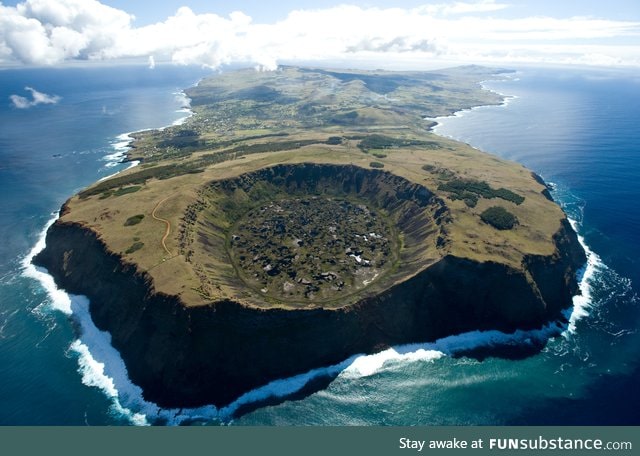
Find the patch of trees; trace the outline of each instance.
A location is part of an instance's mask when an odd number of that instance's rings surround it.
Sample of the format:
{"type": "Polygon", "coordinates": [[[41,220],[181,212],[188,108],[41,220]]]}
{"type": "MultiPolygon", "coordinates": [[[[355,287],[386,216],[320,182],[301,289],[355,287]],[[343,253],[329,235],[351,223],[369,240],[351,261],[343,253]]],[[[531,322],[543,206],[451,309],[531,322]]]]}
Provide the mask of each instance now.
{"type": "Polygon", "coordinates": [[[426,171],[437,175],[440,179],[447,180],[452,178],[455,174],[454,172],[448,169],[435,166],[431,164],[424,164],[421,168],[426,171]]]}
{"type": "Polygon", "coordinates": [[[134,242],[125,252],[126,254],[130,254],[141,249],[144,245],[144,244],[145,243],[137,241],[139,242],[134,242]]]}
{"type": "Polygon", "coordinates": [[[94,186],[84,190],[79,193],[79,197],[82,199],[95,195],[102,194],[101,198],[105,198],[111,196],[119,196],[127,193],[131,193],[140,189],[140,185],[126,188],[125,185],[140,184],[145,184],[150,178],[165,179],[178,175],[203,171],[194,169],[188,164],[183,164],[177,165],[173,164],[171,165],[159,166],[143,169],[135,173],[115,177],[101,182],[94,186]],[[123,187],[115,191],[113,189],[123,187]]]}
{"type": "MultiPolygon", "coordinates": [[[[100,199],[104,199],[108,198],[112,196],[120,196],[131,193],[134,193],[138,191],[143,187],[140,186],[132,186],[128,187],[122,187],[116,190],[112,189],[109,189],[103,192],[100,199]]],[[[81,192],[80,197],[84,198],[81,192]]]]}
{"type": "Polygon", "coordinates": [[[505,230],[512,229],[518,222],[516,216],[512,214],[504,208],[500,206],[493,206],[483,211],[480,216],[482,221],[500,230],[505,230]]]}
{"type": "Polygon", "coordinates": [[[138,214],[131,217],[130,217],[124,222],[124,226],[131,226],[139,224],[144,218],[144,214],[138,214]]]}
{"type": "Polygon", "coordinates": [[[252,144],[239,146],[225,152],[237,153],[241,153],[244,155],[257,153],[281,151],[292,150],[305,146],[319,143],[318,140],[311,139],[309,140],[296,140],[277,142],[271,142],[252,144]]]}
{"type": "Polygon", "coordinates": [[[356,121],[358,119],[359,115],[357,111],[350,111],[345,113],[337,114],[329,119],[329,122],[336,125],[353,125],[356,121]]]}
{"type": "Polygon", "coordinates": [[[242,141],[248,141],[276,137],[285,137],[290,134],[284,132],[249,136],[225,141],[207,140],[203,139],[195,130],[175,130],[168,129],[164,131],[155,133],[158,142],[158,146],[162,148],[162,152],[145,157],[145,162],[150,163],[165,160],[187,158],[191,156],[193,152],[204,150],[212,150],[225,148],[242,141]]]}
{"type": "Polygon", "coordinates": [[[142,168],[137,172],[115,177],[101,182],[79,193],[81,199],[96,195],[102,194],[101,198],[107,198],[112,195],[117,196],[139,190],[142,186],[123,188],[127,185],[144,184],[150,179],[154,178],[162,180],[185,174],[194,174],[203,172],[206,167],[242,156],[258,153],[273,152],[297,149],[308,145],[321,143],[321,141],[310,139],[308,140],[295,140],[279,142],[270,142],[240,146],[224,151],[203,155],[196,160],[176,164],[172,164],[142,168]]]}
{"type": "Polygon", "coordinates": [[[492,189],[487,182],[468,179],[453,179],[438,186],[439,190],[448,192],[451,199],[458,200],[463,200],[468,207],[475,207],[480,196],[488,199],[497,198],[512,202],[519,206],[523,202],[525,198],[505,188],[492,189]]]}
{"type": "Polygon", "coordinates": [[[372,149],[384,149],[405,147],[412,146],[422,146],[432,148],[438,148],[440,147],[438,143],[434,141],[415,140],[411,139],[397,138],[376,134],[363,137],[358,146],[363,152],[367,152],[372,149]]]}

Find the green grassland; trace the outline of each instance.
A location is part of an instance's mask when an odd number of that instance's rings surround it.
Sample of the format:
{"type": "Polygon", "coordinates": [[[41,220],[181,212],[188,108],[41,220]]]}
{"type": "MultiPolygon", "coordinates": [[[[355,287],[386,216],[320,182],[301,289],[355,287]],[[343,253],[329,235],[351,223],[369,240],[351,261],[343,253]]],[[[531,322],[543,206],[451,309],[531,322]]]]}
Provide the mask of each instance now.
{"type": "MultiPolygon", "coordinates": [[[[183,125],[137,133],[128,159],[141,161],[140,165],[91,186],[70,200],[62,221],[78,222],[96,231],[110,249],[152,276],[157,291],[180,296],[186,305],[202,305],[222,299],[234,299],[247,305],[296,307],[296,303],[263,298],[249,287],[243,287],[228,251],[231,227],[253,207],[240,192],[223,196],[210,193],[212,182],[233,179],[276,165],[312,163],[351,166],[377,172],[391,173],[426,188],[445,204],[447,214],[436,226],[434,214],[424,215],[425,244],[412,246],[401,233],[398,242],[401,260],[388,275],[388,281],[366,289],[378,291],[417,272],[416,263],[423,269],[448,254],[480,261],[495,261],[520,269],[525,254],[550,255],[554,253],[553,234],[559,229],[563,212],[542,194],[544,188],[526,168],[431,133],[431,118],[478,105],[500,103],[499,95],[480,89],[478,82],[499,71],[473,66],[433,72],[332,71],[309,68],[283,67],[273,72],[242,71],[212,76],[188,91],[194,113],[183,125]],[[482,214],[493,207],[500,207],[518,221],[507,230],[483,222],[482,214]],[[208,245],[206,253],[200,245],[208,245]]],[[[254,190],[260,203],[284,195],[257,184],[254,190]]]]}

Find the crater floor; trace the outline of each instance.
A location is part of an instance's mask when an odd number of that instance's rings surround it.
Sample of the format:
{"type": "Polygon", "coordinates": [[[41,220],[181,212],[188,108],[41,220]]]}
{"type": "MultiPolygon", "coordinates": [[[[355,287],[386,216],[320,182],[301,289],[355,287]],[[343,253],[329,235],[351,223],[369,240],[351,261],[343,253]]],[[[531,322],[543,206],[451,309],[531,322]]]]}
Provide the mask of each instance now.
{"type": "Polygon", "coordinates": [[[267,296],[281,300],[307,300],[316,302],[335,299],[348,295],[369,285],[387,271],[396,258],[395,252],[397,245],[394,232],[384,215],[361,202],[329,197],[310,197],[285,199],[261,205],[248,211],[229,233],[229,253],[241,277],[250,287],[258,289],[267,296]]]}

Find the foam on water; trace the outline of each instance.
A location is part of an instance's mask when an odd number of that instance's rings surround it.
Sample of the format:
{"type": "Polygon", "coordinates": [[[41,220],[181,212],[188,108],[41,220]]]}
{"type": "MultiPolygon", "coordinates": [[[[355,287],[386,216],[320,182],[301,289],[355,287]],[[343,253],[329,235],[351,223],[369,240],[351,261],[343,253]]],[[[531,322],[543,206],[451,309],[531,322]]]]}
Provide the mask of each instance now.
{"type": "Polygon", "coordinates": [[[450,115],[431,118],[424,118],[423,120],[435,122],[437,123],[432,129],[433,132],[441,136],[453,139],[458,139],[451,135],[443,134],[440,128],[442,121],[454,117],[464,117],[473,112],[488,109],[492,109],[498,107],[506,107],[519,97],[516,95],[502,93],[487,86],[487,83],[494,81],[504,81],[504,80],[516,82],[520,79],[514,75],[519,74],[517,72],[512,75],[501,75],[502,79],[489,80],[481,81],[480,84],[483,90],[496,94],[502,98],[501,102],[499,104],[489,105],[481,105],[459,110],[450,115]]]}
{"type": "Polygon", "coordinates": [[[451,115],[447,116],[434,117],[434,118],[426,117],[422,120],[436,122],[436,125],[432,129],[433,132],[441,136],[453,139],[457,139],[452,135],[448,135],[441,133],[439,127],[442,123],[443,120],[449,119],[452,117],[464,117],[474,112],[498,107],[506,107],[519,97],[515,95],[508,95],[492,90],[484,88],[487,90],[495,93],[501,96],[502,100],[499,104],[493,105],[482,105],[464,109],[457,111],[451,115]]]}
{"type": "Polygon", "coordinates": [[[502,98],[502,102],[497,105],[490,105],[478,106],[474,108],[489,108],[497,106],[501,107],[505,107],[509,105],[512,101],[518,98],[519,96],[502,93],[494,89],[489,88],[486,84],[490,82],[506,80],[511,81],[515,81],[519,80],[518,78],[506,76],[501,79],[493,80],[489,80],[481,81],[480,84],[483,90],[496,94],[502,98]]]}
{"type": "MultiPolygon", "coordinates": [[[[112,142],[111,147],[114,151],[114,152],[107,154],[101,160],[106,162],[105,167],[109,168],[114,167],[122,163],[122,162],[126,157],[127,152],[130,150],[130,145],[133,139],[130,135],[135,132],[129,132],[117,136],[114,142],[112,142]]],[[[105,179],[114,175],[112,175],[101,179],[105,179]]]]}
{"type": "MultiPolygon", "coordinates": [[[[150,130],[148,128],[140,130],[124,133],[117,136],[110,146],[115,151],[106,155],[101,160],[106,162],[105,167],[112,168],[122,164],[128,153],[131,148],[131,144],[134,139],[131,135],[141,132],[150,130]]],[[[183,124],[195,114],[190,108],[191,99],[183,92],[174,92],[176,102],[180,104],[181,108],[175,112],[186,114],[175,120],[170,126],[178,126],[183,124]]],[[[101,178],[100,181],[107,179],[116,175],[116,173],[101,178]]],[[[138,165],[140,161],[132,161],[130,167],[138,165]]],[[[158,127],[157,130],[165,130],[168,126],[158,127]]]]}
{"type": "Polygon", "coordinates": [[[13,334],[9,335],[4,332],[11,319],[18,313],[19,309],[16,309],[12,311],[8,311],[8,310],[0,312],[0,339],[5,339],[16,336],[13,334]]]}
{"type": "MultiPolygon", "coordinates": [[[[567,329],[563,332],[563,336],[567,337],[576,332],[576,325],[577,321],[585,317],[589,316],[589,310],[592,306],[591,283],[594,276],[597,271],[606,267],[597,254],[590,249],[582,236],[578,234],[578,239],[585,252],[587,258],[587,262],[577,274],[577,279],[579,283],[580,293],[573,297],[573,307],[567,311],[569,312],[568,318],[569,322],[567,329]]],[[[572,228],[578,233],[578,224],[574,219],[569,219],[572,228]]]]}
{"type": "MultiPolygon", "coordinates": [[[[128,162],[129,167],[125,168],[124,170],[132,168],[139,165],[141,161],[135,160],[128,162]]],[[[96,182],[100,182],[115,176],[119,174],[122,170],[114,173],[101,178],[96,182]]],[[[117,165],[122,163],[123,162],[118,162],[113,164],[113,166],[117,165]]]]}
{"type": "Polygon", "coordinates": [[[111,400],[113,409],[116,414],[126,418],[136,425],[145,425],[149,424],[144,414],[134,412],[123,403],[128,403],[127,398],[141,396],[141,390],[133,385],[128,379],[126,368],[119,354],[111,345],[111,338],[109,334],[101,331],[92,323],[89,314],[89,300],[83,296],[71,295],[70,299],[74,319],[79,322],[81,330],[81,337],[71,343],[70,350],[78,355],[79,372],[85,385],[99,388],[111,400]],[[130,391],[124,388],[130,385],[130,391]]]}
{"type": "Polygon", "coordinates": [[[183,107],[175,112],[177,112],[186,114],[187,115],[176,120],[171,124],[174,126],[178,126],[184,124],[188,119],[194,115],[194,112],[190,108],[191,100],[184,91],[174,93],[176,99],[183,107]]]}
{"type": "Polygon", "coordinates": [[[43,268],[36,267],[32,262],[33,258],[45,248],[46,244],[46,236],[48,228],[59,218],[57,214],[47,222],[38,239],[35,245],[22,261],[21,264],[24,276],[37,280],[47,292],[51,300],[51,307],[68,315],[72,314],[71,307],[71,301],[67,293],[57,287],[52,276],[43,268]]]}

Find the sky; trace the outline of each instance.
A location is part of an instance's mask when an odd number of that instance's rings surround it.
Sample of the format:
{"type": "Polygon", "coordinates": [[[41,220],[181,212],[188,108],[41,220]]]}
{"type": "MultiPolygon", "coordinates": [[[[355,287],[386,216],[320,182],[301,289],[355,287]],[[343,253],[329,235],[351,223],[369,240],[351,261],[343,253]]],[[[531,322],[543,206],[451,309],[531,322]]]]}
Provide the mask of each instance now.
{"type": "Polygon", "coordinates": [[[215,68],[230,64],[249,64],[261,69],[275,69],[278,64],[304,62],[360,62],[382,68],[429,66],[434,63],[494,63],[596,65],[608,67],[640,67],[640,0],[634,0],[431,0],[342,0],[282,0],[275,2],[252,0],[168,0],[164,1],[96,0],[0,0],[0,66],[39,66],[131,60],[143,61],[153,68],[157,63],[192,64],[215,68]]]}

